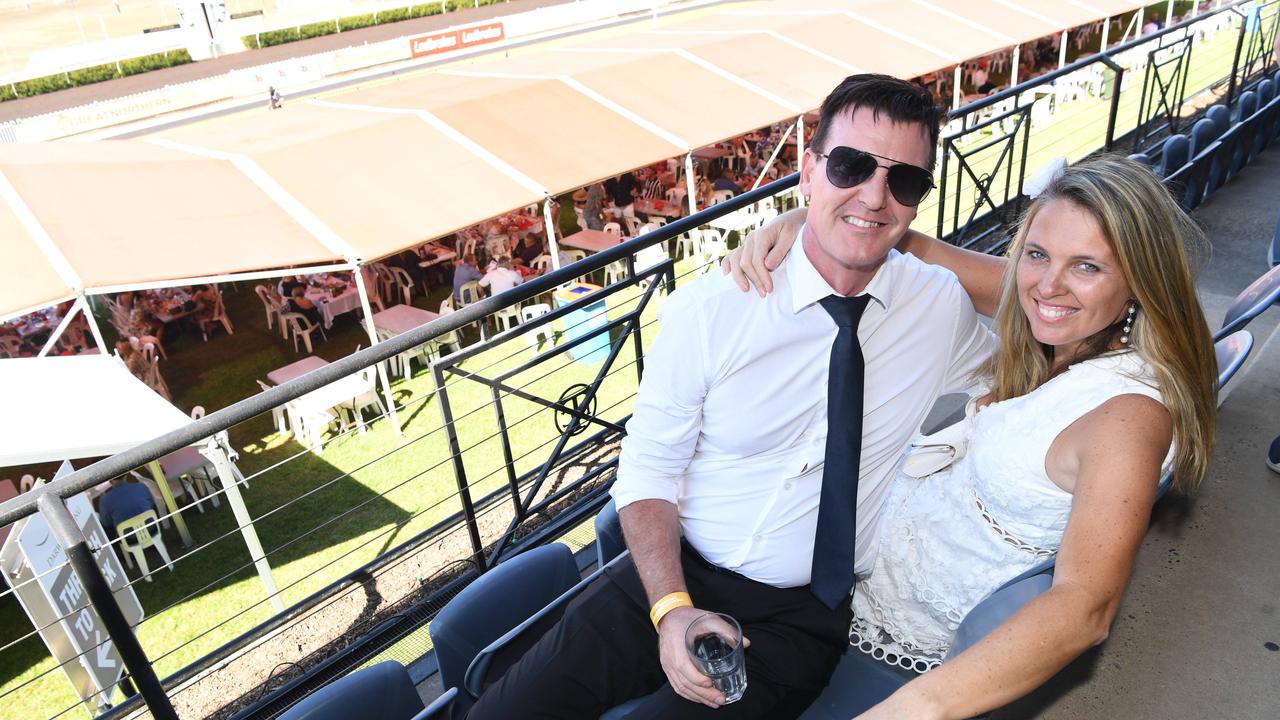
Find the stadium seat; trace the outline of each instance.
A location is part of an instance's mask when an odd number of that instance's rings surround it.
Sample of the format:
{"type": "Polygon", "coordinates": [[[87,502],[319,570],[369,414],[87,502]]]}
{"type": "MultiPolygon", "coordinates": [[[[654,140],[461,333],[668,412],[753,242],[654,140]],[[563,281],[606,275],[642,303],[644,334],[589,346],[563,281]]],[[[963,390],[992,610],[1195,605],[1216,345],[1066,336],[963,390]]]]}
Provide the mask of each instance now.
{"type": "Polygon", "coordinates": [[[626,550],[626,545],[615,503],[612,499],[600,510],[595,519],[594,524],[596,535],[596,542],[598,566],[602,567],[626,550]]]}
{"type": "Polygon", "coordinates": [[[411,720],[425,708],[406,669],[398,661],[390,660],[357,671],[335,681],[312,693],[279,716],[276,720],[346,720],[354,716],[376,718],[384,720],[411,720]]]}
{"type": "Polygon", "coordinates": [[[1255,318],[1260,315],[1280,298],[1280,267],[1273,267],[1239,293],[1225,314],[1222,326],[1214,335],[1215,342],[1244,327],[1255,318]]]}
{"type": "Polygon", "coordinates": [[[1185,165],[1189,161],[1191,143],[1189,138],[1182,134],[1176,134],[1164,140],[1159,163],[1156,168],[1157,174],[1163,178],[1167,178],[1185,165]]]}
{"type": "Polygon", "coordinates": [[[1280,217],[1278,217],[1276,227],[1269,250],[1268,257],[1269,266],[1273,268],[1280,264],[1280,217]]]}
{"type": "Polygon", "coordinates": [[[440,611],[430,625],[429,632],[434,646],[443,686],[462,689],[455,701],[459,713],[465,712],[491,680],[490,669],[501,645],[491,651],[490,646],[551,603],[579,582],[580,574],[569,547],[557,543],[536,548],[506,560],[479,577],[456,596],[440,611]]]}
{"type": "Polygon", "coordinates": [[[453,717],[454,704],[458,691],[456,687],[451,687],[441,695],[427,707],[412,718],[412,720],[448,720],[453,717]]]}

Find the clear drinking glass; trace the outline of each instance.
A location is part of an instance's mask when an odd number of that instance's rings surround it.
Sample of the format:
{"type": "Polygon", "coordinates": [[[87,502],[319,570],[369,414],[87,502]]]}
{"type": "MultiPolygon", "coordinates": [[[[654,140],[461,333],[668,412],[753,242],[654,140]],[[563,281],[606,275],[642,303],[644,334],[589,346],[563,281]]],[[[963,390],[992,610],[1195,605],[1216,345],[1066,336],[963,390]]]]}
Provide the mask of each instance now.
{"type": "Polygon", "coordinates": [[[747,686],[745,661],[742,643],[742,631],[737,621],[729,615],[718,613],[706,613],[695,619],[686,630],[685,639],[686,648],[694,662],[702,673],[712,680],[714,687],[723,693],[726,704],[735,702],[741,698],[747,686]]]}

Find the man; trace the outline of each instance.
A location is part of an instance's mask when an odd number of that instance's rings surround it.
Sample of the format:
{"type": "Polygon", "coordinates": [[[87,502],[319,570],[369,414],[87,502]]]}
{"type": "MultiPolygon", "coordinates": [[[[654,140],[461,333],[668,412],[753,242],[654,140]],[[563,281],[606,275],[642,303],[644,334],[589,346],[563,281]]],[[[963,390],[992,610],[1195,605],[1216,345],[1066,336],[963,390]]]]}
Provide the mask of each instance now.
{"type": "Polygon", "coordinates": [[[603,218],[603,205],[605,197],[605,191],[602,183],[594,183],[588,187],[584,203],[584,219],[588,229],[595,230],[602,230],[604,225],[603,218]]]}
{"type": "Polygon", "coordinates": [[[847,644],[854,573],[869,571],[877,544],[876,521],[893,468],[938,395],[965,388],[994,345],[953,275],[893,250],[915,216],[915,206],[928,188],[941,115],[926,90],[886,76],[861,75],[848,78],[824,101],[819,128],[804,156],[800,188],[811,200],[800,244],[775,275],[775,291],[766,298],[751,297],[714,272],[674,292],[662,311],[663,327],[650,350],[613,490],[631,557],[569,604],[564,617],[480,699],[469,718],[590,718],[629,698],[646,697],[629,718],[788,718],[798,716],[823,688],[847,644]],[[695,618],[708,611],[724,612],[739,620],[746,638],[747,689],[741,700],[730,705],[697,670],[685,650],[684,633],[695,618]]]}
{"type": "Polygon", "coordinates": [[[635,216],[634,207],[634,198],[639,186],[635,177],[631,172],[626,172],[605,181],[604,188],[612,201],[613,205],[610,210],[614,219],[618,220],[624,216],[635,216]]]}
{"type": "Polygon", "coordinates": [[[462,303],[460,291],[461,287],[469,282],[480,280],[483,276],[476,265],[476,259],[474,254],[467,254],[460,259],[455,257],[454,264],[453,287],[453,298],[456,303],[462,303]]]}
{"type": "Polygon", "coordinates": [[[496,295],[512,288],[522,283],[524,277],[517,271],[512,268],[510,259],[505,256],[499,259],[497,266],[485,274],[479,281],[480,286],[488,288],[491,295],[496,295]]]}
{"type": "Polygon", "coordinates": [[[98,501],[98,510],[102,526],[110,539],[117,537],[116,527],[120,523],[157,507],[148,488],[140,482],[126,481],[122,478],[116,478],[111,481],[110,486],[98,501]]]}
{"type": "Polygon", "coordinates": [[[743,188],[738,184],[735,172],[731,169],[725,169],[719,178],[714,183],[712,188],[716,191],[721,191],[728,190],[734,193],[735,196],[744,193],[743,188]]]}

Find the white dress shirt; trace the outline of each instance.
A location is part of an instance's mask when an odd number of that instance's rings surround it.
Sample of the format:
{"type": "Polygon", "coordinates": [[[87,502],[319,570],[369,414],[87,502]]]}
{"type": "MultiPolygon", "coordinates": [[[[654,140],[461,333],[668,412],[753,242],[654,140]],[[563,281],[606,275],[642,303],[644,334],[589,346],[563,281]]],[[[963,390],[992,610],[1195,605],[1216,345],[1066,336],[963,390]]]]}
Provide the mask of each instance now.
{"type": "Polygon", "coordinates": [[[494,268],[485,274],[479,281],[480,286],[489,287],[492,295],[496,295],[512,288],[522,283],[524,277],[516,270],[499,267],[494,268]]]}
{"type": "MultiPolygon", "coordinates": [[[[618,476],[611,492],[619,508],[642,499],[662,499],[676,504],[684,537],[707,561],[779,588],[809,584],[825,452],[829,358],[837,327],[817,301],[835,293],[811,263],[800,241],[773,277],[774,290],[766,299],[740,289],[720,273],[706,274],[670,296],[661,311],[662,327],[645,357],[644,374],[622,447],[618,476]]],[[[857,573],[870,571],[877,546],[877,518],[897,463],[937,397],[972,387],[976,370],[996,348],[996,338],[980,323],[969,299],[951,272],[893,251],[863,292],[872,296],[857,331],[865,360],[864,415],[855,552],[857,573]]]]}

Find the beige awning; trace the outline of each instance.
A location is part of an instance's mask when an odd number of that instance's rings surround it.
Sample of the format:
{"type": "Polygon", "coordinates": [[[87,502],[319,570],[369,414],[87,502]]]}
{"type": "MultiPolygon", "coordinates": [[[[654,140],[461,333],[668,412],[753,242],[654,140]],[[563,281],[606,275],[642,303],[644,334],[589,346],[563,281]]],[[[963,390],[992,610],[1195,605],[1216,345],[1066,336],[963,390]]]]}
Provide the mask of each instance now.
{"type": "MultiPolygon", "coordinates": [[[[86,289],[121,286],[355,258],[368,261],[594,181],[816,109],[829,90],[850,73],[869,71],[912,77],[1141,6],[1118,0],[778,0],[728,5],[620,28],[382,80],[315,98],[294,100],[277,112],[261,108],[160,133],[145,140],[5,146],[0,170],[86,289]]],[[[11,208],[1,205],[0,318],[67,297],[75,285],[50,266],[11,208]]]]}

